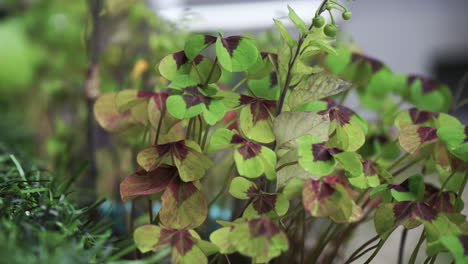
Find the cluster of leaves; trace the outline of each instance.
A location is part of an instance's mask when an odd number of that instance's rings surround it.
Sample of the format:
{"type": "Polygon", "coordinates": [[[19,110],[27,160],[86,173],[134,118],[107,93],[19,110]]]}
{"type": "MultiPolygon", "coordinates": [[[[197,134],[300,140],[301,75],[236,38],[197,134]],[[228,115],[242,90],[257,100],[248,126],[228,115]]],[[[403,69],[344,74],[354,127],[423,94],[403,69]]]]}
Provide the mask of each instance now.
{"type": "MultiPolygon", "coordinates": [[[[251,258],[254,263],[264,263],[283,254],[289,254],[289,246],[296,233],[291,226],[298,224],[299,215],[306,212],[314,218],[326,218],[337,224],[333,234],[337,235],[342,227],[355,227],[378,206],[374,217],[376,230],[381,239],[373,258],[391,232],[400,224],[409,229],[422,224],[428,245],[427,253],[430,258],[449,250],[458,263],[466,263],[467,231],[460,198],[467,180],[468,142],[468,128],[446,112],[451,103],[451,96],[447,87],[425,77],[396,75],[380,61],[351,51],[343,46],[332,47],[334,39],[325,34],[323,25],[306,27],[306,23],[290,7],[288,16],[301,34],[298,40],[294,39],[279,20],[274,21],[283,37],[276,53],[259,51],[254,40],[246,36],[195,35],[188,39],[183,50],[171,54],[162,59],[157,69],[166,82],[153,91],[127,90],[101,95],[94,107],[96,120],[108,131],[126,134],[130,131],[142,134],[150,146],[137,154],[137,162],[141,168],[123,180],[120,189],[122,199],[126,200],[141,196],[162,201],[162,208],[152,223],[137,228],[134,233],[135,243],[142,252],[157,251],[172,247],[172,263],[207,263],[209,255],[238,253],[251,258]],[[238,199],[248,201],[240,216],[231,222],[217,221],[222,227],[210,234],[210,241],[203,240],[195,229],[204,224],[209,204],[201,190],[206,172],[214,164],[207,155],[225,149],[233,162],[227,173],[228,193],[238,199]],[[358,93],[363,106],[381,113],[379,122],[369,123],[342,103],[351,88],[358,93]],[[243,73],[244,79],[231,89],[221,89],[217,83],[223,70],[243,73]],[[439,175],[442,183],[440,188],[425,183],[424,178],[431,173],[439,175]],[[397,114],[399,105],[390,95],[416,106],[397,114]],[[406,169],[415,164],[421,165],[421,175],[405,175],[406,169]],[[230,178],[235,167],[239,177],[230,178]],[[208,49],[213,49],[214,58],[208,57],[208,49]],[[226,122],[225,116],[235,116],[233,120],[226,122]],[[244,85],[244,92],[235,92],[244,85]]],[[[316,18],[337,2],[324,0],[316,14],[316,18]]],[[[315,263],[325,244],[307,256],[307,263],[315,263]]]]}

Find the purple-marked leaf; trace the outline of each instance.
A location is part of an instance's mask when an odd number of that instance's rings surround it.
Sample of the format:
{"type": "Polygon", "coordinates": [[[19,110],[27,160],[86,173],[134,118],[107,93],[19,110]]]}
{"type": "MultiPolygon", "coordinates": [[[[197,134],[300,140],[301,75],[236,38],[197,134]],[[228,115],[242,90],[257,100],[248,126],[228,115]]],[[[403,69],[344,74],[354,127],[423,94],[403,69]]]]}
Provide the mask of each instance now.
{"type": "Polygon", "coordinates": [[[242,177],[235,177],[231,182],[229,189],[229,193],[233,196],[238,199],[248,199],[254,194],[259,193],[259,191],[257,187],[254,182],[248,180],[242,177]]]}
{"type": "Polygon", "coordinates": [[[240,100],[240,105],[245,105],[242,109],[240,115],[240,127],[241,131],[245,134],[247,138],[263,143],[269,143],[274,140],[272,114],[275,110],[276,105],[276,101],[266,100],[259,98],[241,95],[240,100]]]}
{"type": "Polygon", "coordinates": [[[184,182],[177,178],[175,178],[169,185],[161,198],[162,202],[162,208],[159,214],[160,218],[161,224],[167,227],[176,229],[189,228],[194,228],[200,226],[205,220],[207,216],[207,202],[204,196],[192,182],[184,182]]]}
{"type": "Polygon", "coordinates": [[[207,263],[207,257],[199,246],[201,242],[208,242],[200,240],[200,238],[195,231],[186,229],[166,229],[166,228],[153,225],[145,225],[136,229],[134,233],[134,239],[137,246],[143,253],[150,251],[157,252],[165,248],[172,247],[172,254],[171,263],[184,264],[207,263]]]}
{"type": "Polygon", "coordinates": [[[213,166],[213,162],[209,158],[205,156],[197,143],[189,140],[179,141],[179,143],[173,143],[172,150],[174,164],[177,166],[180,176],[183,181],[194,181],[200,179],[205,175],[205,171],[209,168],[213,166]]]}
{"type": "Polygon", "coordinates": [[[222,67],[228,71],[233,72],[241,72],[246,70],[252,66],[256,61],[259,54],[256,44],[252,39],[246,37],[240,36],[231,36],[226,38],[218,38],[216,42],[216,54],[219,61],[222,67]]]}
{"type": "Polygon", "coordinates": [[[181,140],[185,137],[185,133],[183,130],[182,122],[174,117],[169,113],[165,107],[166,101],[168,97],[168,93],[158,93],[151,98],[148,104],[148,118],[152,128],[154,134],[158,133],[159,128],[159,133],[158,144],[162,144],[181,140]]]}
{"type": "Polygon", "coordinates": [[[448,87],[436,81],[426,77],[417,75],[409,75],[407,80],[409,88],[410,93],[409,98],[412,103],[418,108],[423,110],[444,112],[448,110],[449,106],[451,105],[452,97],[451,93],[448,87]]]}
{"type": "Polygon", "coordinates": [[[234,158],[236,165],[238,171],[240,175],[251,178],[255,178],[261,176],[264,172],[267,178],[272,180],[276,178],[276,174],[275,170],[276,166],[276,154],[272,150],[267,147],[261,145],[247,140],[235,134],[231,142],[237,145],[237,147],[234,152],[234,158]]]}
{"type": "Polygon", "coordinates": [[[161,192],[165,189],[177,172],[175,167],[160,167],[152,171],[148,172],[142,170],[138,171],[131,175],[125,178],[120,185],[120,193],[122,201],[126,201],[135,197],[144,195],[148,195],[161,192]]]}
{"type": "Polygon", "coordinates": [[[284,215],[288,211],[289,207],[289,202],[284,195],[275,193],[266,193],[261,191],[259,192],[250,192],[249,197],[253,199],[251,204],[247,207],[243,215],[244,218],[249,219],[255,218],[261,215],[265,215],[269,217],[276,217],[284,215]]]}
{"type": "Polygon", "coordinates": [[[213,83],[219,80],[221,74],[221,70],[218,64],[214,61],[202,55],[197,55],[192,63],[192,67],[190,73],[190,75],[200,83],[204,84],[205,83],[213,83]]]}
{"type": "Polygon", "coordinates": [[[111,93],[105,93],[100,96],[97,100],[93,108],[95,117],[100,126],[106,130],[112,132],[120,132],[125,130],[139,123],[134,119],[132,115],[130,110],[120,112],[116,104],[115,99],[117,93],[113,92],[111,93]]]}
{"type": "Polygon", "coordinates": [[[321,140],[309,135],[307,135],[297,139],[297,143],[299,144],[298,152],[299,156],[299,163],[304,169],[313,174],[322,176],[330,174],[334,170],[336,162],[332,155],[342,152],[341,150],[334,148],[329,147],[324,144],[321,140]]]}
{"type": "Polygon", "coordinates": [[[173,95],[168,98],[167,103],[167,107],[170,114],[179,119],[188,119],[203,113],[203,117],[208,124],[213,125],[224,117],[226,110],[224,104],[223,99],[216,96],[218,89],[210,86],[205,90],[200,90],[201,85],[187,87],[182,89],[184,93],[181,95],[173,95]]]}
{"type": "Polygon", "coordinates": [[[384,67],[384,64],[380,61],[376,59],[362,54],[354,53],[353,53],[351,57],[351,63],[361,63],[369,65],[372,72],[375,73],[377,72],[384,67]]]}
{"type": "Polygon", "coordinates": [[[436,141],[438,139],[437,134],[437,129],[430,127],[421,126],[417,125],[408,125],[403,127],[400,131],[399,140],[401,146],[407,153],[413,154],[423,146],[436,141]]]}
{"type": "Polygon", "coordinates": [[[179,75],[189,74],[191,67],[190,61],[187,57],[184,51],[179,51],[168,55],[161,60],[158,68],[161,75],[168,80],[172,81],[179,75]]]}
{"type": "Polygon", "coordinates": [[[202,52],[208,47],[216,42],[216,37],[208,35],[204,35],[198,34],[192,36],[186,41],[184,49],[185,53],[188,58],[192,60],[198,55],[202,52]]]}
{"type": "Polygon", "coordinates": [[[366,160],[362,162],[363,171],[362,174],[356,177],[352,177],[348,178],[349,181],[351,185],[358,188],[363,189],[370,187],[376,187],[380,185],[380,181],[378,172],[379,168],[378,164],[374,162],[369,160],[366,160]]]}
{"type": "Polygon", "coordinates": [[[286,234],[269,218],[263,216],[259,218],[246,221],[233,226],[232,231],[228,234],[228,238],[232,244],[232,245],[239,253],[253,258],[253,263],[265,263],[278,256],[283,252],[288,250],[289,246],[288,240],[286,234]]]}
{"type": "Polygon", "coordinates": [[[317,180],[309,179],[305,181],[304,186],[302,198],[303,205],[306,210],[313,216],[318,217],[325,217],[331,215],[340,209],[339,201],[341,200],[342,194],[334,189],[333,185],[321,180],[317,180]]]}
{"type": "Polygon", "coordinates": [[[404,201],[393,204],[393,211],[395,218],[396,224],[403,224],[407,228],[412,228],[416,227],[423,221],[431,221],[436,218],[437,212],[424,202],[408,201],[404,201]]]}
{"type": "Polygon", "coordinates": [[[288,105],[293,109],[304,104],[308,102],[317,100],[337,94],[347,89],[351,86],[351,83],[344,81],[333,75],[329,73],[325,72],[321,72],[316,74],[312,74],[298,84],[288,98],[288,105]]]}
{"type": "Polygon", "coordinates": [[[424,203],[425,202],[435,210],[438,212],[453,213],[455,209],[455,204],[457,197],[456,192],[448,191],[440,192],[440,189],[429,184],[426,184],[424,199],[424,203]]]}
{"type": "Polygon", "coordinates": [[[180,177],[183,181],[194,181],[203,177],[206,170],[213,165],[210,159],[203,155],[201,150],[197,143],[189,140],[182,140],[180,141],[162,144],[143,150],[138,154],[137,159],[138,164],[146,170],[149,171],[156,169],[164,163],[169,164],[173,162],[178,169],[180,177]]]}
{"type": "Polygon", "coordinates": [[[298,146],[295,140],[300,137],[306,135],[310,135],[322,141],[328,140],[328,133],[330,122],[329,117],[309,112],[304,112],[292,111],[290,112],[284,112],[275,118],[273,128],[276,139],[277,148],[287,147],[285,148],[297,148],[298,146]]]}
{"type": "Polygon", "coordinates": [[[444,113],[434,112],[422,110],[415,108],[410,108],[410,109],[400,112],[396,117],[394,122],[395,126],[399,129],[404,126],[412,124],[433,127],[437,128],[449,126],[456,126],[461,125],[460,121],[454,117],[444,113]]]}
{"type": "Polygon", "coordinates": [[[330,137],[329,145],[339,148],[346,151],[355,151],[363,145],[365,141],[365,133],[367,132],[368,128],[367,122],[361,118],[350,109],[342,105],[335,103],[335,101],[331,99],[324,99],[328,104],[327,109],[317,112],[322,115],[328,115],[331,122],[330,129],[330,133],[335,131],[334,136],[330,137]]]}
{"type": "Polygon", "coordinates": [[[393,198],[398,202],[405,201],[422,201],[424,196],[425,190],[424,179],[421,174],[417,174],[410,177],[402,183],[398,185],[392,184],[389,185],[389,189],[391,189],[391,193],[393,198]]]}

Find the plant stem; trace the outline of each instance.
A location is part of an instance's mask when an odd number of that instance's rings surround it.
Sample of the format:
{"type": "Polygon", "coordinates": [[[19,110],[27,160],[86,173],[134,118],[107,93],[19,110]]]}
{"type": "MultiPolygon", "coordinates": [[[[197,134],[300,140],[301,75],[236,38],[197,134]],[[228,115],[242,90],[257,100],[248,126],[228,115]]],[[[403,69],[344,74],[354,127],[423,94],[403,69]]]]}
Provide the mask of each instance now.
{"type": "Polygon", "coordinates": [[[203,126],[203,122],[201,116],[202,115],[198,115],[199,125],[200,123],[199,127],[198,142],[197,140],[198,144],[201,144],[202,136],[203,126]]]}
{"type": "Polygon", "coordinates": [[[351,263],[368,253],[370,251],[377,248],[380,245],[378,244],[375,245],[370,247],[365,250],[354,257],[348,260],[346,263],[347,264],[351,263]]]}
{"type": "Polygon", "coordinates": [[[463,183],[461,186],[460,184],[460,188],[457,195],[461,198],[462,195],[464,191],[466,183],[467,183],[468,177],[468,170],[465,174],[463,181],[463,183]]]}
{"type": "Polygon", "coordinates": [[[379,239],[379,236],[377,235],[370,239],[353,252],[345,263],[345,264],[350,263],[354,260],[358,253],[359,254],[365,248],[372,243],[378,239],[379,239]]]}
{"type": "Polygon", "coordinates": [[[416,159],[415,159],[404,166],[393,173],[391,174],[395,177],[409,168],[416,164],[420,161],[422,160],[422,158],[418,158],[416,159]]]}
{"type": "Polygon", "coordinates": [[[164,106],[160,116],[160,118],[158,122],[158,125],[156,133],[155,140],[154,144],[157,145],[158,145],[159,135],[160,137],[160,132],[162,125],[162,120],[164,119],[166,112],[166,106],[164,106]]]}
{"type": "MultiPolygon", "coordinates": [[[[301,48],[307,35],[307,34],[300,36],[297,47],[296,48],[295,54],[291,57],[289,62],[285,80],[281,93],[275,116],[277,116],[281,113],[284,103],[287,92],[292,76],[291,72],[296,61],[299,56],[301,48]]],[[[325,4],[330,0],[323,0],[318,10],[317,11],[315,16],[318,17],[324,10],[325,4]]],[[[313,27],[313,21],[309,28],[310,31],[313,27]]]]}
{"type": "Polygon", "coordinates": [[[437,197],[438,197],[442,194],[443,190],[447,184],[452,178],[455,175],[456,171],[454,170],[447,178],[443,183],[438,193],[437,197]]]}
{"type": "Polygon", "coordinates": [[[373,260],[380,250],[384,244],[386,240],[382,240],[384,239],[380,240],[378,245],[377,246],[377,247],[373,253],[366,261],[364,264],[368,264],[373,260]]]}
{"type": "Polygon", "coordinates": [[[404,228],[403,227],[401,238],[399,247],[398,260],[398,264],[403,264],[404,251],[407,235],[408,229],[404,228]]]}
{"type": "Polygon", "coordinates": [[[336,225],[335,224],[332,220],[329,225],[325,231],[321,234],[318,240],[318,244],[315,248],[311,254],[307,259],[306,263],[316,263],[326,245],[327,245],[330,239],[331,236],[332,238],[338,229],[340,227],[338,226],[337,225],[332,235],[329,236],[330,231],[331,233],[332,227],[336,225]]]}
{"type": "Polygon", "coordinates": [[[211,125],[207,124],[205,129],[201,145],[202,150],[205,150],[206,142],[207,142],[207,138],[209,133],[210,126],[211,125]]]}
{"type": "Polygon", "coordinates": [[[391,170],[399,165],[402,161],[406,159],[409,155],[410,154],[406,153],[398,159],[391,165],[387,168],[387,171],[391,171],[391,170]]]}
{"type": "Polygon", "coordinates": [[[231,90],[233,92],[235,92],[241,85],[247,81],[247,78],[244,78],[238,82],[231,90]]]}
{"type": "Polygon", "coordinates": [[[277,172],[284,168],[285,167],[293,165],[298,164],[298,161],[292,161],[294,162],[290,162],[283,164],[277,168],[276,167],[276,172],[277,172]]]}
{"type": "Polygon", "coordinates": [[[229,185],[229,180],[232,173],[234,169],[235,165],[235,163],[233,163],[228,170],[227,174],[226,174],[224,182],[222,188],[214,198],[209,202],[208,207],[208,208],[212,206],[221,196],[226,190],[228,185],[229,185]]]}
{"type": "Polygon", "coordinates": [[[152,224],[153,218],[153,207],[152,200],[150,199],[148,199],[148,208],[149,220],[149,224],[152,224]]]}
{"type": "Polygon", "coordinates": [[[418,242],[412,254],[408,263],[410,264],[414,264],[416,260],[419,250],[421,246],[424,241],[425,237],[425,233],[424,230],[423,230],[420,237],[418,242]]]}

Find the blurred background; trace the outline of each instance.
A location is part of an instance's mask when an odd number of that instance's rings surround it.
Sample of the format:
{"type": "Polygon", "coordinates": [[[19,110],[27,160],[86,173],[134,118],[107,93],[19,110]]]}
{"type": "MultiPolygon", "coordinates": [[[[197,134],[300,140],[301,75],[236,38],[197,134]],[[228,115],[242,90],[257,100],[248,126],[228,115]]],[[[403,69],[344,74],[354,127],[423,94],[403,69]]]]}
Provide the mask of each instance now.
{"type": "MultiPolygon", "coordinates": [[[[118,205],[119,197],[118,187],[122,178],[132,171],[134,165],[133,156],[139,138],[110,136],[94,123],[91,108],[97,94],[131,88],[150,89],[160,83],[154,68],[164,55],[183,49],[184,42],[191,32],[215,32],[222,30],[226,35],[239,34],[251,34],[258,37],[259,45],[267,49],[278,39],[272,18],[287,18],[287,3],[306,21],[310,21],[321,0],[292,1],[270,0],[94,0],[0,0],[0,141],[37,159],[46,170],[71,177],[83,164],[91,161],[88,172],[78,180],[77,188],[90,195],[79,197],[84,204],[102,196],[118,205]]],[[[353,19],[344,23],[338,22],[343,33],[339,38],[353,43],[363,52],[384,62],[395,72],[427,75],[447,84],[454,90],[468,69],[468,0],[357,0],[345,3],[353,14],[353,19]]],[[[393,232],[394,243],[388,243],[374,263],[389,263],[385,260],[395,259],[400,232],[393,232]]],[[[373,225],[363,225],[347,250],[351,251],[374,234],[373,225]]],[[[468,123],[467,106],[455,113],[464,123],[468,123]]],[[[410,231],[407,245],[415,244],[420,231],[410,231]]],[[[237,77],[226,74],[221,81],[228,85],[237,77]]],[[[352,106],[358,103],[351,95],[346,103],[352,106]]],[[[468,98],[468,90],[462,96],[468,98]]],[[[441,264],[445,259],[439,258],[441,264]]]]}

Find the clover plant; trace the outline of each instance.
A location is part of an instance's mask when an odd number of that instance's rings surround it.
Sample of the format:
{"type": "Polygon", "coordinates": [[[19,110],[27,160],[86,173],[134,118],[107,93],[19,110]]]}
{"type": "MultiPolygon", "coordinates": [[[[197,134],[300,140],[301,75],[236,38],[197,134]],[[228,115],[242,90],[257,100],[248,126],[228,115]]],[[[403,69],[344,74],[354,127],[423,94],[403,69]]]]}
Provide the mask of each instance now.
{"type": "Polygon", "coordinates": [[[426,242],[426,263],[433,263],[441,252],[450,252],[456,263],[468,263],[468,226],[462,213],[463,203],[461,197],[468,177],[468,128],[448,113],[451,106],[456,105],[447,86],[424,76],[397,74],[379,60],[354,51],[350,47],[334,41],[338,30],[333,15],[340,11],[344,20],[352,19],[351,12],[336,0],[324,0],[310,23],[303,20],[289,7],[289,17],[300,35],[295,39],[280,20],[273,20],[282,38],[276,52],[260,50],[255,40],[248,36],[205,35],[196,34],[188,39],[183,50],[166,55],[156,68],[167,84],[156,87],[153,91],[130,90],[101,94],[94,107],[95,116],[100,125],[110,132],[141,132],[146,146],[135,157],[140,168],[121,182],[120,191],[123,201],[140,197],[161,201],[162,208],[149,224],[138,227],[134,232],[135,244],[142,253],[172,248],[172,263],[212,263],[237,254],[247,257],[254,263],[331,263],[358,225],[368,220],[374,221],[376,235],[347,258],[346,264],[367,257],[366,263],[370,263],[398,226],[407,230],[422,226],[419,244],[408,248],[413,252],[409,263],[415,263],[422,242],[426,242]],[[244,207],[231,221],[218,221],[219,228],[206,235],[204,226],[209,208],[221,196],[232,196],[244,207]],[[221,190],[211,202],[202,191],[208,170],[214,166],[213,158],[217,155],[227,155],[232,165],[225,168],[226,176],[218,175],[221,190]],[[343,103],[350,92],[357,94],[362,106],[379,117],[374,120],[366,120],[343,103]],[[243,76],[238,84],[228,89],[218,81],[224,72],[236,72],[243,76]],[[311,230],[311,223],[319,218],[326,227],[311,230]],[[402,102],[412,106],[402,109],[402,102]]]}

